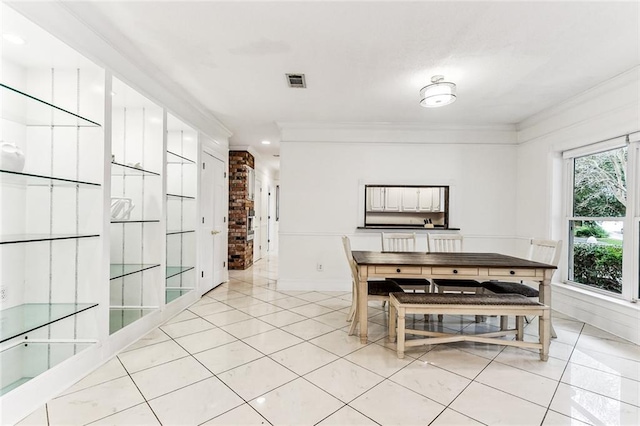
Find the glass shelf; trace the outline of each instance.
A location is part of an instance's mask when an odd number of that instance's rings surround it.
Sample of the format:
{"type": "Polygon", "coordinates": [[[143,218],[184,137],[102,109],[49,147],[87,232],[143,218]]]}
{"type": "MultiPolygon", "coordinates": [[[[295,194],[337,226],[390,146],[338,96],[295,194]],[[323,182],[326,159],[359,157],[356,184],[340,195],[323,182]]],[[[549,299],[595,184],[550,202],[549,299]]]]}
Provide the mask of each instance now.
{"type": "Polygon", "coordinates": [[[177,234],[192,233],[196,231],[194,230],[168,230],[167,233],[167,235],[173,235],[177,234]]]}
{"type": "Polygon", "coordinates": [[[170,302],[191,291],[195,289],[192,288],[168,288],[165,290],[166,296],[166,303],[170,303],[170,302]]]}
{"type": "Polygon", "coordinates": [[[179,275],[190,270],[194,269],[194,266],[167,266],[166,269],[166,278],[168,279],[175,276],[179,275]]]}
{"type": "Polygon", "coordinates": [[[195,164],[195,162],[194,161],[170,151],[167,151],[167,164],[195,164]]]}
{"type": "Polygon", "coordinates": [[[33,96],[3,84],[0,84],[2,91],[2,118],[29,126],[82,127],[102,127],[98,123],[66,110],[33,96]]]}
{"type": "Polygon", "coordinates": [[[20,305],[0,311],[0,323],[2,326],[0,330],[0,343],[45,326],[87,310],[99,305],[97,303],[89,304],[63,304],[65,303],[53,304],[38,303],[34,304],[24,304],[20,305]]]}
{"type": "Polygon", "coordinates": [[[76,234],[15,234],[11,235],[0,235],[0,244],[8,244],[23,243],[36,242],[49,241],[73,239],[90,238],[100,237],[100,234],[86,234],[82,235],[76,234]]]}
{"type": "Polygon", "coordinates": [[[79,186],[96,187],[100,187],[100,184],[96,183],[60,178],[17,172],[14,171],[0,170],[0,183],[5,184],[14,184],[26,186],[42,186],[44,187],[53,185],[59,187],[75,187],[79,186]]]}
{"type": "Polygon", "coordinates": [[[158,264],[110,264],[110,280],[141,272],[146,270],[161,266],[158,264]]]}
{"type": "Polygon", "coordinates": [[[123,164],[115,162],[111,162],[112,168],[112,176],[160,176],[159,173],[149,171],[141,168],[123,164]]]}
{"type": "Polygon", "coordinates": [[[66,343],[46,343],[26,343],[17,345],[0,352],[0,365],[2,367],[0,395],[3,395],[27,382],[38,375],[43,373],[58,364],[92,346],[94,344],[85,342],[79,343],[72,342],[66,343]]]}
{"type": "Polygon", "coordinates": [[[109,333],[111,334],[140,319],[144,316],[158,309],[144,308],[110,308],[109,313],[109,333]]]}
{"type": "Polygon", "coordinates": [[[114,224],[119,224],[138,223],[159,223],[159,220],[113,220],[109,223],[114,224]]]}
{"type": "Polygon", "coordinates": [[[180,195],[172,194],[167,194],[167,198],[171,200],[171,199],[176,200],[186,199],[189,200],[195,200],[195,197],[189,196],[180,195]]]}

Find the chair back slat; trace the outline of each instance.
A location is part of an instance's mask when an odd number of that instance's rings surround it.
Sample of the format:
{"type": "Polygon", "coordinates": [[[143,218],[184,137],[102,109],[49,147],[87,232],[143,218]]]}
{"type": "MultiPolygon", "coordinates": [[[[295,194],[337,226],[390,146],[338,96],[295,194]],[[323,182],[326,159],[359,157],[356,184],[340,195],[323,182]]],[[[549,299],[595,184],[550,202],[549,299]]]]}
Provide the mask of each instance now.
{"type": "Polygon", "coordinates": [[[459,234],[432,234],[427,234],[428,248],[429,252],[463,252],[463,236],[459,234]]]}
{"type": "Polygon", "coordinates": [[[416,233],[381,233],[382,243],[382,252],[412,252],[416,251],[416,233]]]}
{"type": "Polygon", "coordinates": [[[528,258],[531,260],[555,266],[559,265],[558,264],[561,251],[562,241],[558,240],[554,240],[532,239],[528,258]]]}

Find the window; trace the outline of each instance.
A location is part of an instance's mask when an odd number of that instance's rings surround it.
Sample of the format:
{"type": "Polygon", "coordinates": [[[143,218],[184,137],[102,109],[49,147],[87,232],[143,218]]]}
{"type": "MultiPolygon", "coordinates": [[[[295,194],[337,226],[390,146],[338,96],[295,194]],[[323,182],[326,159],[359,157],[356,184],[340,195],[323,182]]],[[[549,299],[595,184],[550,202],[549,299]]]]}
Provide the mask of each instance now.
{"type": "Polygon", "coordinates": [[[628,143],[629,137],[605,142],[564,153],[568,174],[568,202],[567,207],[568,243],[568,282],[597,291],[632,299],[638,296],[639,232],[638,207],[640,186],[637,181],[638,143],[628,143]]]}

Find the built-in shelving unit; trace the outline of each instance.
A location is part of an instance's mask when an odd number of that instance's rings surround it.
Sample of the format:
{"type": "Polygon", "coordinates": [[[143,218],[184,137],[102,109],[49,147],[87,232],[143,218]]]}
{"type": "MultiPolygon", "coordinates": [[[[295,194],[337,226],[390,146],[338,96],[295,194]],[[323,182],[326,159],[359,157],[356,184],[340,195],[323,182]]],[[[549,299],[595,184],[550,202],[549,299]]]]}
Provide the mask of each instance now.
{"type": "Polygon", "coordinates": [[[149,171],[141,168],[134,165],[128,165],[122,164],[112,161],[112,176],[160,176],[160,174],[155,172],[149,171]]]}
{"type": "Polygon", "coordinates": [[[197,170],[195,160],[197,156],[197,132],[173,116],[168,115],[167,122],[167,149],[166,156],[167,178],[167,229],[166,233],[167,243],[167,258],[165,299],[167,304],[195,288],[195,225],[196,191],[197,181],[196,174],[197,170]]]}
{"type": "Polygon", "coordinates": [[[109,333],[114,333],[159,308],[161,304],[158,285],[162,280],[161,267],[163,262],[162,241],[159,237],[162,212],[162,151],[164,143],[163,109],[147,99],[122,82],[114,78],[113,83],[111,183],[111,216],[110,307],[109,333]]]}
{"type": "Polygon", "coordinates": [[[0,396],[4,395],[26,383],[37,376],[45,372],[86,349],[90,348],[94,344],[85,342],[66,343],[54,342],[46,343],[40,342],[21,343],[0,352],[0,365],[13,365],[17,368],[7,371],[3,371],[2,386],[0,390],[0,396]]]}
{"type": "Polygon", "coordinates": [[[45,303],[26,303],[2,310],[0,313],[0,321],[2,324],[2,329],[0,329],[0,343],[4,342],[16,337],[26,334],[39,328],[44,327],[97,306],[99,304],[45,303]]]}
{"type": "Polygon", "coordinates": [[[2,291],[0,310],[0,396],[19,389],[31,380],[93,345],[99,339],[98,308],[101,299],[95,285],[102,280],[100,266],[103,214],[104,133],[100,123],[104,120],[104,92],[95,91],[95,87],[104,87],[105,72],[10,9],[3,2],[1,17],[4,32],[10,28],[20,29],[37,41],[16,48],[3,43],[0,91],[2,157],[0,163],[0,204],[3,210],[0,225],[0,284],[2,291]]]}
{"type": "Polygon", "coordinates": [[[23,243],[36,242],[49,241],[64,240],[86,238],[92,238],[99,237],[99,234],[90,234],[86,235],[76,234],[20,234],[22,235],[9,234],[9,235],[0,235],[0,244],[10,244],[23,243]]]}
{"type": "MultiPolygon", "coordinates": [[[[100,124],[87,118],[56,105],[30,93],[26,90],[20,90],[6,84],[0,83],[1,95],[3,100],[2,109],[2,114],[3,120],[11,121],[25,126],[34,127],[69,127],[73,128],[84,127],[100,127],[100,124]]],[[[55,75],[55,70],[53,70],[52,75],[55,75]]]]}
{"type": "Polygon", "coordinates": [[[8,184],[30,186],[50,187],[51,186],[62,187],[101,186],[98,183],[86,182],[75,180],[59,178],[49,176],[45,176],[0,169],[0,182],[3,184],[8,184]]]}

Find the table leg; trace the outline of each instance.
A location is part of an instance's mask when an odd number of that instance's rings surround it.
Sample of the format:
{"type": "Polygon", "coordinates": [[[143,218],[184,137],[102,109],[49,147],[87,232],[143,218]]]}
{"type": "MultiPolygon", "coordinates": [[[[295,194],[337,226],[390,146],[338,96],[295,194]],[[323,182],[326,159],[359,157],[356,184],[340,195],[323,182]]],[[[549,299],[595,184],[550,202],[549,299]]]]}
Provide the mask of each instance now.
{"type": "Polygon", "coordinates": [[[362,344],[367,344],[368,324],[368,270],[367,266],[361,266],[359,271],[358,294],[358,304],[357,315],[359,320],[360,340],[362,344]]]}
{"type": "MultiPolygon", "coordinates": [[[[539,299],[543,304],[547,306],[551,309],[551,279],[555,270],[547,269],[549,270],[545,270],[544,276],[544,280],[540,283],[539,290],[540,295],[539,299]]],[[[551,338],[556,338],[557,336],[553,327],[550,314],[549,316],[550,334],[551,338]]]]}

